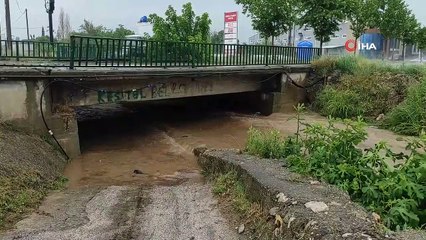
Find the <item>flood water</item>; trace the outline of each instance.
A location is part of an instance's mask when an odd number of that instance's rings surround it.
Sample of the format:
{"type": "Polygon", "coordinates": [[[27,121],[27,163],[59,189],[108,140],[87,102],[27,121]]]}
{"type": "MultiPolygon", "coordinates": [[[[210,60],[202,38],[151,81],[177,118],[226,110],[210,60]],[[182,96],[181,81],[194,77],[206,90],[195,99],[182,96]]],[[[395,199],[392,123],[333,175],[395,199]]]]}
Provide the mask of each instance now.
{"type": "MultiPolygon", "coordinates": [[[[272,128],[279,130],[283,135],[293,134],[297,128],[297,123],[292,112],[274,114],[270,116],[262,116],[243,104],[236,107],[231,104],[225,98],[225,102],[191,102],[180,105],[157,104],[139,107],[103,106],[79,110],[79,127],[82,155],[70,163],[65,170],[65,175],[69,180],[69,188],[76,188],[93,186],[129,185],[133,184],[144,185],[175,185],[187,181],[202,181],[200,170],[192,153],[194,148],[204,145],[210,148],[234,148],[243,149],[250,126],[263,129],[272,128]]],[[[372,147],[381,140],[385,139],[396,153],[404,151],[406,143],[396,140],[400,137],[386,130],[370,127],[366,130],[369,134],[368,140],[358,146],[363,149],[372,147]]],[[[307,113],[304,117],[304,121],[310,123],[326,123],[326,119],[314,113],[307,113]]]]}
{"type": "Polygon", "coordinates": [[[117,106],[104,106],[82,111],[85,119],[79,122],[80,142],[82,151],[82,155],[70,163],[65,170],[65,175],[69,180],[69,188],[78,188],[88,186],[103,186],[136,184],[141,185],[172,185],[179,184],[185,181],[202,181],[200,170],[192,153],[193,148],[204,145],[210,148],[243,148],[251,122],[250,119],[258,115],[249,111],[242,113],[231,112],[226,109],[192,109],[176,106],[159,105],[130,110],[117,106]]]}

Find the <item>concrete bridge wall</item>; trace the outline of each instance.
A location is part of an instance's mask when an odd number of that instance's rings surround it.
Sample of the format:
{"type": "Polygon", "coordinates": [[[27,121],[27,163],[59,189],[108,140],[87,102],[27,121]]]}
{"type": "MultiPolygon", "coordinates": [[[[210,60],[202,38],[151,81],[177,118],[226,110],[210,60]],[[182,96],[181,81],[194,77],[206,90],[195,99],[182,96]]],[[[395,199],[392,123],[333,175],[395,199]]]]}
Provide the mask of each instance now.
{"type": "Polygon", "coordinates": [[[304,100],[304,90],[296,88],[287,81],[287,77],[283,72],[292,72],[291,77],[302,85],[310,66],[294,67],[290,69],[264,67],[260,69],[233,69],[225,68],[217,71],[207,70],[203,71],[199,69],[190,71],[186,70],[160,70],[162,74],[150,71],[144,72],[125,71],[121,70],[107,72],[91,71],[78,72],[74,71],[41,71],[9,69],[5,71],[0,70],[0,122],[12,122],[33,132],[41,134],[48,134],[40,114],[40,98],[45,85],[53,80],[64,80],[68,82],[55,82],[45,94],[42,102],[45,116],[49,127],[54,133],[60,143],[71,158],[80,154],[80,148],[77,122],[73,107],[111,103],[141,102],[215,95],[248,92],[253,92],[256,97],[252,99],[265,115],[275,112],[291,110],[295,104],[304,100]],[[74,84],[84,85],[83,88],[74,84]]]}

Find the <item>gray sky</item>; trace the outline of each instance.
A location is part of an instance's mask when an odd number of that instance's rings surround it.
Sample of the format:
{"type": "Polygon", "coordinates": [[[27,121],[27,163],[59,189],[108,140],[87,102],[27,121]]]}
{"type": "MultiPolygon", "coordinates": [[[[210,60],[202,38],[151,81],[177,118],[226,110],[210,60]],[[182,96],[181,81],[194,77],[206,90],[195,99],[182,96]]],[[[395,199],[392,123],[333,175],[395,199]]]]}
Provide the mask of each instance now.
{"type": "MultiPolygon", "coordinates": [[[[56,9],[54,15],[54,28],[57,29],[57,21],[60,9],[62,8],[69,14],[73,30],[77,30],[82,23],[84,18],[92,21],[96,24],[101,24],[109,28],[115,28],[118,24],[122,24],[131,29],[137,31],[137,25],[136,23],[141,16],[148,15],[152,13],[163,15],[168,5],[171,5],[180,10],[181,6],[189,0],[158,0],[154,1],[138,0],[56,0],[56,9]]],[[[27,7],[29,14],[30,33],[37,36],[41,35],[41,26],[48,26],[48,18],[44,6],[44,0],[10,0],[12,25],[13,35],[26,39],[25,18],[21,12],[27,7]]],[[[212,30],[221,30],[223,27],[223,17],[225,11],[237,11],[241,12],[241,7],[232,0],[192,0],[193,7],[197,14],[208,12],[212,21],[212,30]]],[[[422,24],[426,25],[426,15],[424,12],[426,5],[426,0],[406,0],[417,17],[422,24]]],[[[239,21],[240,34],[239,38],[243,42],[247,41],[248,37],[256,33],[252,30],[250,19],[241,14],[239,21]]],[[[2,37],[4,37],[5,28],[4,11],[4,1],[0,0],[0,17],[2,32],[2,37]]]]}

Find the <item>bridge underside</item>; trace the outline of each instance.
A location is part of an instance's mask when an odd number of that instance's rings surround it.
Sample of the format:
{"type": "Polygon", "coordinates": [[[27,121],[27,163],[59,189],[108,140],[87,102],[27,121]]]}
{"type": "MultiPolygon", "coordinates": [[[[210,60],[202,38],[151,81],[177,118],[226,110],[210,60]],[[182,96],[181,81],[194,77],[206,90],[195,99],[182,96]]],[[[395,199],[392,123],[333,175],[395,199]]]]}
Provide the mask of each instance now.
{"type": "Polygon", "coordinates": [[[267,115],[279,110],[284,105],[292,105],[300,100],[299,94],[300,90],[291,88],[286,80],[286,73],[291,73],[293,79],[303,81],[310,66],[304,66],[233,67],[185,69],[153,69],[140,71],[130,70],[102,70],[96,69],[83,71],[58,69],[5,69],[1,71],[0,88],[0,99],[0,117],[0,121],[13,121],[40,133],[46,133],[40,114],[40,102],[43,107],[45,116],[50,129],[54,132],[60,143],[71,158],[79,155],[80,151],[78,125],[74,108],[106,104],[123,104],[128,105],[163,102],[171,103],[196,101],[203,97],[202,102],[216,101],[208,96],[233,95],[234,99],[242,96],[246,99],[238,100],[254,107],[256,111],[267,115]],[[46,84],[50,84],[49,90],[45,93],[43,101],[39,101],[46,84]],[[249,93],[241,95],[234,95],[239,93],[249,93]]]}

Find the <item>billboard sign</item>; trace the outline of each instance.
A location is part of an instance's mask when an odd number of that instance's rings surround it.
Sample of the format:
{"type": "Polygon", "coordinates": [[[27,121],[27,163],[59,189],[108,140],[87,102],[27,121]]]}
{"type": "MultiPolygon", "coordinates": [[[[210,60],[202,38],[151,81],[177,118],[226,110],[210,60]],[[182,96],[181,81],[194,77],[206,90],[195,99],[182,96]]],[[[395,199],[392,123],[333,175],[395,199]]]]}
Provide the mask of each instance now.
{"type": "MultiPolygon", "coordinates": [[[[238,12],[234,11],[235,12],[225,12],[224,17],[224,43],[227,44],[238,44],[238,12]]],[[[234,55],[236,52],[236,46],[231,46],[233,47],[229,47],[225,48],[225,54],[228,55],[234,55]]]]}

